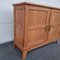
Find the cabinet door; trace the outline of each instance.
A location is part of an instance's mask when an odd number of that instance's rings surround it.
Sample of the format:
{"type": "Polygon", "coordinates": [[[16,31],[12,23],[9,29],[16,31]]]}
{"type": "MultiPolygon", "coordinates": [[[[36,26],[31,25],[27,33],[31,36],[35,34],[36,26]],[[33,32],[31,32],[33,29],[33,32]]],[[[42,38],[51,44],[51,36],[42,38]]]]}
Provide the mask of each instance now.
{"type": "Polygon", "coordinates": [[[59,37],[60,40],[60,26],[59,29],[59,33],[58,31],[59,37]]]}
{"type": "Polygon", "coordinates": [[[58,28],[58,39],[60,39],[60,25],[58,28]]]}
{"type": "Polygon", "coordinates": [[[39,45],[46,41],[47,36],[47,32],[46,27],[49,23],[47,22],[49,21],[50,9],[46,8],[40,7],[29,6],[28,10],[29,8],[28,15],[28,46],[32,47],[35,46],[39,45]]]}
{"type": "Polygon", "coordinates": [[[48,40],[53,41],[54,41],[58,38],[60,37],[58,37],[59,33],[58,35],[59,31],[58,30],[60,26],[60,11],[58,10],[53,10],[52,8],[51,18],[49,26],[50,24],[50,30],[48,34],[48,40]]]}

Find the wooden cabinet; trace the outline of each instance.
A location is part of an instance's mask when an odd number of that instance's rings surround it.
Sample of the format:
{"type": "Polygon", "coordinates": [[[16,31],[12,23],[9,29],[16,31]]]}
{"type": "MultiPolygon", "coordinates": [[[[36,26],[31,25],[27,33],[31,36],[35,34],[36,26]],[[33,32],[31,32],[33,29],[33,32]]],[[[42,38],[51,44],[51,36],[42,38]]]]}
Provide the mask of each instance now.
{"type": "Polygon", "coordinates": [[[22,52],[22,58],[24,59],[25,58],[28,51],[35,48],[42,46],[47,44],[58,40],[59,37],[60,39],[60,10],[55,8],[47,7],[33,4],[24,2],[24,3],[15,4],[13,5],[14,7],[14,46],[19,48],[22,52]]]}

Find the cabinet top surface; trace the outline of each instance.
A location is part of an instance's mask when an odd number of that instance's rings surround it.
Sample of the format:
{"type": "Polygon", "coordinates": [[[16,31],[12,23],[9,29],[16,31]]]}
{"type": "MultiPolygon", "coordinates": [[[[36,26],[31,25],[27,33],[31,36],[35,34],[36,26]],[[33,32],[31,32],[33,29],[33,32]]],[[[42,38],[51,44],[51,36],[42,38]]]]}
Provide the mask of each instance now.
{"type": "Polygon", "coordinates": [[[27,2],[23,2],[19,3],[16,3],[12,5],[14,6],[25,5],[35,6],[48,8],[55,9],[59,9],[60,11],[60,8],[48,6],[38,4],[27,2]]]}

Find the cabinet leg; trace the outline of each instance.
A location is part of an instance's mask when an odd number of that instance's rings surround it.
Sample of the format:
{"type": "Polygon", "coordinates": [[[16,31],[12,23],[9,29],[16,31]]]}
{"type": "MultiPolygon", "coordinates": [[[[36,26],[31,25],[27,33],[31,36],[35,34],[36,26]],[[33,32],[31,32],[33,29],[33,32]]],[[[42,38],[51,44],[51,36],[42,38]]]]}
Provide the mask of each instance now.
{"type": "Polygon", "coordinates": [[[57,43],[57,39],[56,41],[53,41],[57,43]]]}
{"type": "Polygon", "coordinates": [[[60,40],[57,40],[57,44],[60,45],[60,40]]]}
{"type": "Polygon", "coordinates": [[[14,48],[17,48],[16,44],[14,42],[14,48]]]}
{"type": "Polygon", "coordinates": [[[27,51],[23,51],[22,55],[22,59],[25,59],[27,54],[27,51]]]}

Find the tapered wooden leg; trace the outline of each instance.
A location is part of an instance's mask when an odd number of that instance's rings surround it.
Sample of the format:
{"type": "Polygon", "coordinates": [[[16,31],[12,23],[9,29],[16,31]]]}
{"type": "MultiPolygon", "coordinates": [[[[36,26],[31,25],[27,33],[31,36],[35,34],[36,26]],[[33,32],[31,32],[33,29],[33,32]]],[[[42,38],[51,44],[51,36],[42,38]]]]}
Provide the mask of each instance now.
{"type": "Polygon", "coordinates": [[[14,48],[17,48],[16,44],[14,42],[14,48]]]}
{"type": "Polygon", "coordinates": [[[57,40],[57,44],[60,45],[60,40],[57,40]]]}
{"type": "Polygon", "coordinates": [[[25,60],[27,53],[27,51],[23,51],[22,55],[22,59],[25,60]]]}
{"type": "Polygon", "coordinates": [[[52,41],[55,43],[57,43],[57,40],[54,40],[56,41],[52,41]]]}

